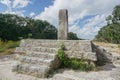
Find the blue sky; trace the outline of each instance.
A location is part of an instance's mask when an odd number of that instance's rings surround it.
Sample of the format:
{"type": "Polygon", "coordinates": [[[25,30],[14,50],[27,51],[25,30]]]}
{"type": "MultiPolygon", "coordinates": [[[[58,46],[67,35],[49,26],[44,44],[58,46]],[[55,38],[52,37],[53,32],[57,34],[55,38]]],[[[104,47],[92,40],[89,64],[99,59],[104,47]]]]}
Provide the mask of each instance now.
{"type": "Polygon", "coordinates": [[[44,11],[44,8],[49,6],[50,5],[54,4],[52,2],[52,0],[33,0],[33,3],[32,3],[24,9],[26,9],[26,11],[25,15],[28,16],[29,16],[30,13],[34,12],[36,15],[42,13],[40,12],[44,11]]]}
{"type": "MultiPolygon", "coordinates": [[[[25,1],[29,2],[23,6],[25,7],[19,8],[12,8],[13,4],[16,4],[15,3],[14,2],[16,1],[16,2],[17,3],[17,1],[17,0],[6,0],[0,0],[1,1],[0,6],[0,13],[2,13],[6,12],[9,8],[9,7],[13,10],[11,12],[21,11],[25,10],[24,14],[23,12],[24,16],[26,16],[30,17],[30,13],[34,12],[36,15],[42,13],[40,12],[44,11],[44,8],[49,6],[53,4],[53,1],[51,0],[26,0],[25,1]],[[11,6],[8,7],[7,4],[9,4],[9,1],[11,6]]],[[[21,1],[25,2],[23,1],[25,0],[19,0],[18,1],[19,3],[17,5],[19,6],[20,4],[19,5],[20,2],[21,1]]],[[[17,7],[17,6],[16,5],[16,7],[17,7]]],[[[8,11],[8,13],[9,13],[9,12],[8,11]]]]}
{"type": "Polygon", "coordinates": [[[69,14],[69,31],[72,32],[76,33],[78,37],[86,39],[93,39],[100,29],[101,28],[105,25],[106,25],[106,21],[105,20],[106,16],[110,15],[111,14],[113,9],[116,5],[120,4],[120,0],[86,0],[0,0],[0,13],[5,13],[16,14],[22,16],[27,16],[36,19],[46,20],[58,28],[58,13],[60,9],[67,9],[69,14]]]}

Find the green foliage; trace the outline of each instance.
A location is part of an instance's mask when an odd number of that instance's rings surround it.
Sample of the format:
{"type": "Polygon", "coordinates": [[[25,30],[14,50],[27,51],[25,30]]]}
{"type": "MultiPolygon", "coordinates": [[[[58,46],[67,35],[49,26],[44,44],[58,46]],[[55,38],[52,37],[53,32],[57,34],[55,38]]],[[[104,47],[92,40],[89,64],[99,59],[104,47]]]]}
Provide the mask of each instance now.
{"type": "Polygon", "coordinates": [[[65,46],[63,42],[62,41],[60,48],[61,46],[61,50],[65,50],[65,46]]]}
{"type": "Polygon", "coordinates": [[[76,36],[78,35],[72,32],[69,32],[68,35],[68,40],[78,40],[80,39],[76,36]]]}
{"type": "Polygon", "coordinates": [[[4,41],[11,40],[16,41],[22,39],[20,38],[24,39],[28,38],[43,39],[57,39],[57,29],[52,25],[46,21],[39,20],[35,20],[27,17],[21,17],[16,15],[10,14],[0,14],[0,39],[4,41]]]}
{"type": "Polygon", "coordinates": [[[60,59],[61,63],[61,65],[67,67],[69,65],[69,61],[67,60],[69,60],[66,56],[64,51],[62,50],[58,50],[58,58],[60,59]]]}
{"type": "Polygon", "coordinates": [[[7,41],[6,43],[5,41],[5,46],[7,49],[11,48],[15,48],[19,46],[20,42],[21,41],[7,41]]]}
{"type": "Polygon", "coordinates": [[[59,58],[61,62],[61,66],[63,67],[70,68],[75,70],[88,71],[95,70],[96,67],[94,65],[90,64],[90,61],[88,60],[81,59],[71,58],[71,59],[66,56],[64,51],[65,45],[63,49],[63,43],[61,46],[61,49],[58,50],[58,58],[59,58]]]}
{"type": "Polygon", "coordinates": [[[24,38],[22,37],[18,37],[19,40],[22,40],[24,38]]]}
{"type": "Polygon", "coordinates": [[[120,48],[120,44],[119,43],[118,48],[120,48]]]}
{"type": "Polygon", "coordinates": [[[28,38],[31,38],[32,36],[32,34],[30,32],[28,35],[28,38]]]}
{"type": "Polygon", "coordinates": [[[107,25],[100,29],[100,31],[99,31],[97,36],[96,34],[95,40],[97,41],[101,41],[106,42],[115,43],[119,44],[120,42],[120,5],[117,5],[114,9],[112,15],[109,15],[106,19],[108,23],[107,25]]]}
{"type": "Polygon", "coordinates": [[[18,47],[20,43],[20,41],[5,41],[7,42],[0,41],[0,52],[3,52],[7,49],[18,47]]]}
{"type": "Polygon", "coordinates": [[[5,50],[5,48],[1,46],[0,47],[0,52],[4,52],[5,50]]]}
{"type": "Polygon", "coordinates": [[[58,56],[61,61],[64,61],[65,57],[66,59],[64,51],[60,49],[58,51],[58,56]]]}
{"type": "Polygon", "coordinates": [[[100,41],[114,43],[120,43],[120,34],[119,36],[120,32],[120,24],[112,24],[108,26],[105,26],[102,28],[101,29],[98,33],[98,34],[95,39],[95,40],[100,41]]]}
{"type": "Polygon", "coordinates": [[[70,59],[71,63],[71,68],[76,70],[87,71],[95,70],[95,66],[91,64],[89,60],[80,59],[72,58],[74,59],[70,59]]]}

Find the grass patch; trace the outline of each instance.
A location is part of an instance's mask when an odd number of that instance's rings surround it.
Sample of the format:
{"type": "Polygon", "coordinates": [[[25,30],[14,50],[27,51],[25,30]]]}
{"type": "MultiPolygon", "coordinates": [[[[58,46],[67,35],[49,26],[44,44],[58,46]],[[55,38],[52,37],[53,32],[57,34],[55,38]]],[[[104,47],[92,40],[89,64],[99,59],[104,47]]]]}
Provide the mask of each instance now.
{"type": "Polygon", "coordinates": [[[118,44],[118,48],[120,48],[120,44],[118,44]]]}
{"type": "Polygon", "coordinates": [[[60,59],[61,63],[61,67],[70,68],[71,69],[85,71],[91,71],[96,70],[96,66],[91,63],[93,61],[82,59],[72,58],[68,58],[65,53],[64,51],[65,49],[65,45],[64,47],[62,43],[61,47],[62,48],[58,50],[58,58],[60,59]]]}
{"type": "Polygon", "coordinates": [[[0,55],[3,54],[9,54],[10,52],[10,55],[13,51],[13,48],[15,48],[19,46],[20,42],[21,41],[8,41],[4,42],[0,40],[0,55]]]}
{"type": "Polygon", "coordinates": [[[1,52],[0,51],[0,56],[6,55],[13,54],[15,50],[15,48],[10,48],[12,49],[6,49],[5,51],[1,52]]]}

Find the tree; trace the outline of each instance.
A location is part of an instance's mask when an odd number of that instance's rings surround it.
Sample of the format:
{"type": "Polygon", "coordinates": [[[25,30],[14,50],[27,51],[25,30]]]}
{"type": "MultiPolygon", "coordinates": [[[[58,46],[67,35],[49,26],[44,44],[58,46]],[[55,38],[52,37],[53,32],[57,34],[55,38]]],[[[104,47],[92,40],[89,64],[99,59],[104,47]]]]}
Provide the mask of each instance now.
{"type": "Polygon", "coordinates": [[[96,35],[95,40],[100,41],[108,42],[113,43],[120,43],[120,5],[119,5],[115,6],[115,8],[113,10],[112,15],[109,15],[106,19],[106,20],[108,24],[102,28],[100,30],[98,33],[98,35],[96,35]]]}
{"type": "Polygon", "coordinates": [[[18,40],[22,38],[26,39],[26,38],[30,37],[29,34],[33,35],[31,37],[31,38],[38,39],[57,39],[57,29],[52,25],[46,21],[39,20],[35,20],[27,17],[23,17],[11,14],[0,14],[0,39],[5,41],[8,40],[14,40],[14,41],[18,40]]]}
{"type": "Polygon", "coordinates": [[[76,36],[78,35],[72,32],[69,32],[68,35],[68,40],[78,40],[80,39],[76,36]]]}

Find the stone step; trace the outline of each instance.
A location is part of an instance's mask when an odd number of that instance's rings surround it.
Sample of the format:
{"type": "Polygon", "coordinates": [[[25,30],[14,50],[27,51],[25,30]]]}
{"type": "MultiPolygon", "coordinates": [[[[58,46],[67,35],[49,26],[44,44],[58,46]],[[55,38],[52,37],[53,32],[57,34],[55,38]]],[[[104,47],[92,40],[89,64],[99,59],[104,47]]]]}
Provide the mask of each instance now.
{"type": "Polygon", "coordinates": [[[27,56],[32,57],[42,58],[53,59],[55,58],[57,54],[55,53],[49,53],[43,52],[45,53],[41,52],[37,52],[33,51],[31,52],[27,52],[29,53],[25,55],[27,56]]]}
{"type": "MultiPolygon", "coordinates": [[[[66,41],[68,40],[36,40],[34,41],[33,41],[31,46],[35,47],[39,46],[46,47],[60,47],[61,44],[65,44],[64,45],[69,47],[72,46],[72,47],[77,45],[78,47],[82,45],[84,45],[89,46],[90,43],[86,43],[88,44],[84,43],[84,41],[74,40],[75,41],[70,40],[66,41]]],[[[85,41],[85,42],[86,42],[87,41],[85,41]]],[[[83,47],[84,47],[85,46],[83,46],[83,47]]]]}
{"type": "Polygon", "coordinates": [[[30,75],[37,77],[39,77],[43,78],[48,76],[51,69],[47,66],[40,65],[40,66],[33,65],[27,64],[19,64],[15,66],[17,67],[13,69],[15,70],[12,71],[17,71],[19,73],[30,75]]]}
{"type": "Polygon", "coordinates": [[[38,43],[58,43],[58,40],[53,40],[41,39],[36,40],[38,39],[36,39],[32,41],[33,44],[38,43]]]}
{"type": "Polygon", "coordinates": [[[31,46],[33,47],[37,47],[41,46],[42,47],[55,48],[59,48],[60,47],[58,43],[57,42],[51,43],[47,43],[49,42],[45,43],[41,42],[42,43],[36,43],[31,46]]]}
{"type": "Polygon", "coordinates": [[[38,52],[45,52],[52,53],[56,53],[58,50],[58,48],[53,48],[41,47],[34,47],[30,50],[38,52]]]}
{"type": "Polygon", "coordinates": [[[79,59],[84,59],[82,58],[87,59],[93,61],[97,61],[96,53],[94,52],[89,52],[77,51],[67,50],[69,51],[65,51],[66,55],[70,58],[75,58],[75,56],[79,59]]]}
{"type": "Polygon", "coordinates": [[[56,74],[53,78],[53,79],[58,80],[84,80],[82,79],[81,79],[72,75],[66,74],[62,73],[64,74],[56,74]]]}
{"type": "MultiPolygon", "coordinates": [[[[65,74],[65,73],[62,73],[62,74],[57,74],[52,78],[56,80],[117,80],[117,79],[115,79],[110,76],[103,76],[103,75],[106,75],[106,74],[103,74],[102,76],[99,76],[100,74],[89,74],[89,73],[87,73],[81,76],[81,74],[77,76],[74,74],[73,75],[70,75],[70,74],[65,74]],[[95,75],[95,76],[94,76],[95,75]]],[[[116,77],[115,77],[116,78],[116,77]]],[[[119,79],[118,80],[119,80],[119,79]]]]}
{"type": "Polygon", "coordinates": [[[52,63],[54,59],[50,59],[42,58],[31,57],[25,56],[20,59],[21,63],[27,64],[40,65],[51,66],[52,63]]]}

